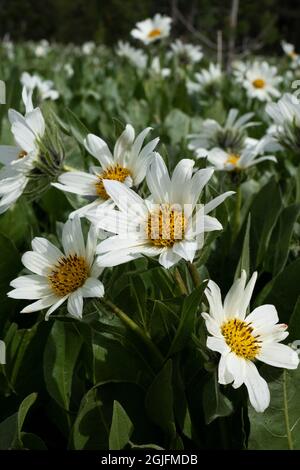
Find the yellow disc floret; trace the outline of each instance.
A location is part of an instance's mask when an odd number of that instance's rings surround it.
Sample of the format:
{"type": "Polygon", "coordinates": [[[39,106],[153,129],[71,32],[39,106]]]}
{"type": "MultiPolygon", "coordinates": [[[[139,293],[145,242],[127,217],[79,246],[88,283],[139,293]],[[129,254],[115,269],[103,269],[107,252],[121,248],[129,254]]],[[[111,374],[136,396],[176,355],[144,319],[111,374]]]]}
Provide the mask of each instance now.
{"type": "Polygon", "coordinates": [[[260,89],[264,88],[266,84],[265,80],[260,78],[258,78],[254,80],[253,79],[252,83],[255,88],[260,89]]]}
{"type": "Polygon", "coordinates": [[[253,335],[253,329],[251,325],[242,320],[236,318],[225,322],[221,328],[222,335],[223,335],[227,344],[230,348],[236,355],[245,359],[251,360],[255,359],[260,350],[260,342],[257,337],[253,335]]]}
{"type": "Polygon", "coordinates": [[[125,181],[127,177],[131,176],[131,174],[130,170],[118,164],[117,164],[107,168],[107,169],[97,176],[99,180],[96,184],[96,189],[98,196],[99,196],[103,199],[109,199],[109,197],[104,187],[103,180],[106,179],[111,180],[115,180],[120,182],[124,182],[125,181]]]}
{"type": "Polygon", "coordinates": [[[147,227],[147,235],[152,244],[159,247],[172,247],[176,241],[181,241],[184,237],[187,221],[184,215],[184,212],[166,204],[164,204],[156,211],[149,213],[147,227]]]}
{"type": "Polygon", "coordinates": [[[51,287],[55,294],[62,297],[71,293],[82,287],[89,275],[89,269],[86,261],[84,257],[74,254],[66,257],[62,257],[54,267],[51,273],[48,277],[51,287]]]}
{"type": "Polygon", "coordinates": [[[153,39],[158,37],[161,36],[161,30],[158,28],[156,28],[152,30],[148,33],[148,38],[149,38],[153,39]]]}

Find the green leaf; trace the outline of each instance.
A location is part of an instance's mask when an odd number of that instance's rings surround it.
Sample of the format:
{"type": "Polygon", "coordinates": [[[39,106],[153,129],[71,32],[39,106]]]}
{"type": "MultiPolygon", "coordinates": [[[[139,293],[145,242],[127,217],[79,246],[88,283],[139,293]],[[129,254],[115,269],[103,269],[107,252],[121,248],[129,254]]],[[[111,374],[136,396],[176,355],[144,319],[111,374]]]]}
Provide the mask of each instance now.
{"type": "Polygon", "coordinates": [[[276,225],[273,231],[269,246],[268,252],[265,259],[266,259],[265,265],[266,269],[276,275],[284,268],[289,254],[290,244],[295,224],[300,212],[300,204],[293,204],[283,209],[280,215],[276,225]]]}
{"type": "Polygon", "coordinates": [[[180,321],[174,338],[169,351],[168,356],[172,355],[183,349],[187,344],[190,338],[194,328],[195,319],[198,306],[201,301],[205,287],[206,287],[206,283],[202,283],[201,286],[197,287],[189,296],[185,297],[183,302],[182,309],[180,317],[180,321]]]}
{"type": "Polygon", "coordinates": [[[289,342],[297,340],[300,340],[300,296],[299,296],[292,314],[289,321],[289,338],[288,336],[289,342]]]}
{"type": "Polygon", "coordinates": [[[18,412],[9,417],[0,423],[0,450],[7,450],[22,447],[22,435],[21,431],[24,424],[25,419],[30,409],[36,400],[37,396],[37,393],[32,393],[23,400],[19,408],[18,412]]]}
{"type": "Polygon", "coordinates": [[[229,399],[221,393],[219,383],[218,385],[217,371],[214,372],[209,379],[205,384],[203,388],[203,406],[206,424],[209,424],[217,418],[226,416],[230,415],[233,411],[233,407],[229,399]]]}
{"type": "Polygon", "coordinates": [[[114,401],[113,408],[113,413],[112,422],[109,435],[109,450],[122,450],[129,441],[133,431],[133,425],[130,419],[123,408],[118,401],[114,401]]]}
{"type": "Polygon", "coordinates": [[[242,251],[239,262],[236,269],[235,275],[235,279],[239,278],[243,269],[246,271],[247,275],[249,275],[251,271],[250,264],[250,234],[251,220],[251,216],[249,213],[243,244],[242,251]]]}
{"type": "Polygon", "coordinates": [[[44,442],[40,437],[35,434],[22,432],[21,435],[21,440],[23,445],[22,447],[23,449],[34,450],[47,450],[47,448],[44,442]]]}
{"type": "Polygon", "coordinates": [[[65,112],[68,124],[71,132],[73,136],[77,141],[80,145],[83,145],[83,142],[89,132],[87,128],[69,108],[66,108],[65,112]]]}
{"type": "Polygon", "coordinates": [[[167,116],[164,123],[171,140],[173,144],[179,143],[182,139],[186,138],[189,131],[190,119],[185,113],[178,109],[173,109],[167,116]]]}
{"type": "Polygon", "coordinates": [[[57,403],[66,410],[69,410],[70,404],[74,372],[82,344],[82,340],[75,328],[73,322],[67,322],[55,321],[48,338],[44,353],[44,376],[48,392],[57,403]]]}
{"type": "Polygon", "coordinates": [[[169,359],[161,370],[154,379],[147,392],[145,404],[149,417],[152,421],[163,429],[168,439],[174,439],[176,435],[176,431],[173,407],[172,373],[172,361],[169,359]]]}
{"type": "Polygon", "coordinates": [[[300,450],[300,403],[299,399],[300,393],[300,367],[296,370],[287,370],[281,371],[277,369],[263,366],[264,376],[269,383],[271,398],[270,405],[264,413],[258,413],[251,407],[249,410],[249,415],[251,426],[251,431],[249,441],[249,448],[260,450],[290,450],[294,449],[300,450]]]}

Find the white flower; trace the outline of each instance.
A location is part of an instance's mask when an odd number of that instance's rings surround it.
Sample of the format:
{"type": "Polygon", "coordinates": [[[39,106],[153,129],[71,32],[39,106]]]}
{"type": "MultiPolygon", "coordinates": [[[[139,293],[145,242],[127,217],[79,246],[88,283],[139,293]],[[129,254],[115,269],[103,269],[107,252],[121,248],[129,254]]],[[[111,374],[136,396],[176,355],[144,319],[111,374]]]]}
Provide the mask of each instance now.
{"type": "Polygon", "coordinates": [[[294,45],[283,40],[282,42],[281,40],[281,45],[284,52],[291,60],[292,62],[291,61],[292,68],[295,68],[299,66],[300,64],[300,57],[298,53],[296,53],[294,45]]]}
{"type": "Polygon", "coordinates": [[[50,49],[50,46],[48,41],[44,39],[39,42],[39,43],[35,48],[34,50],[36,57],[45,57],[48,53],[50,49]]]}
{"type": "Polygon", "coordinates": [[[74,70],[71,64],[69,63],[64,64],[64,67],[63,67],[65,71],[68,78],[71,78],[74,74],[74,70]]]}
{"type": "Polygon", "coordinates": [[[97,248],[100,266],[115,266],[145,255],[152,257],[159,256],[159,263],[168,269],[181,259],[192,261],[197,250],[202,247],[204,232],[221,230],[222,226],[216,218],[207,215],[234,192],[229,192],[222,194],[205,205],[197,206],[198,199],[203,189],[213,174],[213,169],[198,170],[192,177],[194,161],[185,158],[179,162],[174,171],[171,180],[165,164],[161,156],[157,154],[151,163],[147,175],[147,181],[151,194],[150,199],[144,200],[137,194],[126,186],[114,181],[105,180],[104,185],[107,192],[115,203],[119,210],[109,208],[92,221],[100,228],[115,234],[100,243],[97,248]]]}
{"type": "Polygon", "coordinates": [[[282,81],[282,77],[277,76],[277,69],[275,66],[271,66],[265,61],[261,63],[256,60],[254,63],[248,66],[244,74],[242,84],[246,91],[248,96],[253,99],[257,99],[261,101],[271,101],[275,97],[279,97],[280,93],[277,88],[281,81],[282,81]]]}
{"type": "Polygon", "coordinates": [[[230,109],[230,110],[223,126],[213,119],[207,119],[202,122],[200,132],[197,134],[191,134],[187,137],[190,141],[188,148],[195,151],[200,156],[206,155],[208,149],[217,148],[234,153],[241,151],[245,147],[254,143],[255,139],[250,139],[247,135],[246,130],[247,128],[259,125],[260,124],[249,120],[254,116],[254,113],[249,113],[239,116],[239,113],[237,109],[230,109]]]}
{"type": "Polygon", "coordinates": [[[222,78],[222,72],[220,66],[217,64],[210,63],[208,69],[204,69],[200,72],[195,74],[196,82],[192,81],[187,81],[187,89],[189,94],[205,91],[204,90],[208,87],[219,82],[222,78]]]}
{"type": "Polygon", "coordinates": [[[127,58],[133,65],[140,69],[145,69],[147,64],[147,57],[145,53],[140,49],[135,48],[131,46],[128,42],[119,41],[118,46],[116,51],[118,56],[127,58]]]}
{"type": "Polygon", "coordinates": [[[201,157],[206,156],[208,161],[213,165],[216,170],[229,171],[241,171],[267,160],[275,162],[278,160],[272,155],[266,155],[259,157],[259,155],[263,154],[268,147],[273,149],[273,138],[266,136],[254,145],[249,145],[245,147],[239,152],[234,153],[229,150],[227,151],[220,148],[214,148],[208,151],[205,155],[201,153],[201,157]]]}
{"type": "Polygon", "coordinates": [[[92,41],[87,41],[89,42],[85,42],[82,46],[82,52],[84,55],[88,55],[92,54],[92,53],[95,49],[96,48],[96,44],[92,41]]]}
{"type": "Polygon", "coordinates": [[[98,297],[104,296],[104,286],[98,279],[102,270],[94,261],[97,237],[95,228],[91,225],[85,245],[79,217],[72,220],[68,220],[63,227],[62,238],[63,252],[45,238],[37,237],[32,240],[32,251],[26,252],[22,258],[23,265],[34,274],[24,275],[13,280],[10,284],[14,289],[7,294],[10,298],[37,300],[23,309],[20,313],[29,313],[50,307],[46,314],[46,319],[64,302],[68,300],[67,308],[70,315],[77,318],[82,318],[83,298],[98,297]]]}
{"type": "Polygon", "coordinates": [[[172,71],[168,68],[161,67],[160,61],[159,57],[154,57],[151,63],[150,68],[150,74],[152,74],[152,75],[164,78],[170,76],[171,72],[172,71]]]}
{"type": "Polygon", "coordinates": [[[156,14],[153,19],[147,19],[143,21],[137,23],[135,28],[131,31],[131,35],[135,38],[141,41],[147,45],[155,41],[169,36],[170,32],[172,19],[170,17],[158,14],[156,14]]]}
{"type": "Polygon", "coordinates": [[[187,43],[183,43],[181,40],[177,39],[174,43],[171,44],[171,52],[167,55],[170,57],[178,57],[178,59],[188,63],[194,64],[200,62],[203,57],[203,52],[201,46],[187,43]]]}
{"type": "Polygon", "coordinates": [[[287,325],[278,323],[279,319],[274,305],[263,305],[256,308],[247,316],[247,310],[253,291],[257,276],[257,272],[253,274],[248,284],[246,286],[246,274],[243,270],[241,277],[234,282],[225,299],[223,304],[219,287],[213,281],[209,281],[208,286],[205,292],[210,308],[210,314],[202,313],[207,329],[211,336],[207,337],[207,348],[222,354],[219,363],[218,380],[220,384],[232,384],[234,388],[239,388],[243,383],[247,387],[251,404],[257,412],[262,412],[268,407],[270,400],[270,395],[267,383],[260,375],[254,363],[256,359],[273,366],[296,370],[300,361],[295,350],[285,345],[279,343],[289,335],[286,331],[287,325]]]}
{"type": "Polygon", "coordinates": [[[3,166],[0,171],[0,199],[0,214],[6,211],[22,194],[27,184],[29,172],[33,169],[35,160],[37,159],[39,152],[39,140],[43,137],[45,130],[45,121],[39,108],[32,109],[31,96],[26,94],[23,89],[23,97],[27,110],[25,116],[23,116],[15,110],[10,109],[8,114],[11,125],[11,130],[15,140],[16,146],[0,146],[0,162],[3,166]]]}
{"type": "Polygon", "coordinates": [[[268,103],[266,107],[266,113],[270,116],[274,123],[269,129],[269,134],[281,144],[294,149],[299,150],[300,146],[299,132],[300,128],[300,104],[298,99],[291,94],[285,93],[277,103],[268,103]]]}
{"type": "Polygon", "coordinates": [[[6,362],[6,347],[4,341],[0,340],[0,364],[5,364],[6,362]]]}
{"type": "Polygon", "coordinates": [[[94,211],[101,205],[106,206],[112,204],[107,193],[103,183],[103,179],[117,180],[129,186],[136,186],[140,184],[145,177],[148,164],[149,164],[153,151],[158,143],[159,139],[154,139],[143,147],[144,140],[151,129],[150,127],[146,128],[135,138],[135,132],[133,127],[128,124],[116,143],[112,154],[107,145],[101,138],[91,134],[88,135],[84,142],[87,151],[97,159],[101,166],[91,167],[91,173],[87,173],[80,171],[67,172],[59,176],[58,183],[53,183],[54,186],[61,190],[77,194],[83,196],[97,198],[92,202],[71,214],[72,217],[75,214],[82,216],[86,216],[94,211]]]}
{"type": "Polygon", "coordinates": [[[54,100],[58,99],[59,95],[58,91],[53,88],[54,84],[52,80],[43,80],[37,75],[31,75],[27,72],[23,72],[21,76],[21,83],[28,91],[32,92],[36,89],[38,90],[39,96],[42,101],[47,99],[54,100]]]}

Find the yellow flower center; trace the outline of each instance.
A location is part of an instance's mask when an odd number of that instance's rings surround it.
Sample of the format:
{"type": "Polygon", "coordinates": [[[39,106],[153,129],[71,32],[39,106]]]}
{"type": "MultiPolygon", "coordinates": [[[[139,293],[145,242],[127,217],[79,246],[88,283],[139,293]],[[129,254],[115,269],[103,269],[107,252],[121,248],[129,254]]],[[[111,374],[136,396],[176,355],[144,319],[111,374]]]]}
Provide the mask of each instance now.
{"type": "Polygon", "coordinates": [[[161,30],[158,28],[151,30],[148,34],[148,38],[152,38],[150,39],[156,38],[160,36],[161,36],[161,30]]]}
{"type": "Polygon", "coordinates": [[[176,241],[182,240],[184,237],[187,221],[182,210],[178,210],[173,208],[167,204],[164,204],[160,206],[159,210],[150,213],[148,217],[147,232],[148,239],[152,242],[153,245],[161,247],[172,247],[176,241]]]}
{"type": "Polygon", "coordinates": [[[254,80],[253,79],[252,83],[255,88],[260,89],[264,88],[266,84],[265,80],[260,78],[258,78],[254,80]]]}
{"type": "Polygon", "coordinates": [[[23,150],[19,152],[18,157],[19,159],[23,158],[29,154],[25,151],[23,150]]]}
{"type": "Polygon", "coordinates": [[[75,254],[64,257],[59,260],[57,265],[53,269],[51,273],[48,277],[51,287],[56,295],[63,297],[75,291],[79,288],[82,287],[89,275],[89,269],[86,260],[82,257],[75,254]]]}
{"type": "Polygon", "coordinates": [[[227,163],[229,163],[235,166],[236,166],[240,158],[240,156],[236,154],[229,154],[227,159],[227,163]]]}
{"type": "Polygon", "coordinates": [[[99,196],[103,199],[109,199],[109,197],[104,187],[103,180],[106,179],[111,180],[115,180],[120,182],[124,182],[128,176],[132,175],[131,174],[130,170],[121,166],[118,164],[108,167],[107,169],[97,176],[99,180],[96,184],[96,189],[98,196],[99,196]]]}
{"type": "Polygon", "coordinates": [[[260,350],[260,341],[253,334],[253,329],[250,324],[246,323],[245,321],[234,318],[222,324],[221,331],[227,344],[234,353],[238,356],[245,359],[252,360],[256,357],[260,350]]]}
{"type": "Polygon", "coordinates": [[[298,55],[296,52],[293,51],[288,54],[290,57],[291,58],[294,60],[295,59],[297,59],[298,55]]]}

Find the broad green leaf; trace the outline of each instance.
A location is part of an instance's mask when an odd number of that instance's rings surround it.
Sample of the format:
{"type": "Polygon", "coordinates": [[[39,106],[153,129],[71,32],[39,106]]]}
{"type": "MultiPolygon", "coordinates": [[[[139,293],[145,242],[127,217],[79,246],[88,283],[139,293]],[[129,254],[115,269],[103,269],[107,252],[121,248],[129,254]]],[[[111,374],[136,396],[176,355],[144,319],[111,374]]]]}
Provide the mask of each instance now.
{"type": "Polygon", "coordinates": [[[190,120],[189,116],[188,116],[179,109],[173,109],[167,116],[164,123],[166,127],[172,143],[174,144],[178,143],[187,136],[189,130],[190,120]]]}
{"type": "Polygon", "coordinates": [[[229,399],[223,395],[220,389],[220,385],[218,383],[217,372],[215,371],[205,383],[203,389],[203,407],[205,418],[206,424],[209,424],[217,418],[226,416],[230,415],[233,411],[233,407],[229,399]]]}
{"type": "Polygon", "coordinates": [[[167,356],[170,356],[176,353],[185,347],[190,338],[194,328],[195,319],[198,306],[200,304],[206,284],[207,283],[202,283],[201,286],[197,287],[190,295],[184,298],[179,324],[174,338],[167,356]]]}
{"type": "Polygon", "coordinates": [[[123,408],[118,401],[114,401],[113,408],[113,413],[111,426],[109,436],[109,450],[122,450],[129,441],[133,431],[133,425],[130,419],[123,408]]]}
{"type": "Polygon", "coordinates": [[[69,108],[68,107],[65,111],[67,121],[71,132],[74,137],[80,145],[83,145],[83,142],[89,132],[87,128],[69,108]]]}
{"type": "Polygon", "coordinates": [[[300,340],[300,296],[299,296],[289,321],[288,327],[289,335],[288,340],[289,342],[293,341],[300,340]]]}
{"type": "Polygon", "coordinates": [[[263,413],[257,413],[251,406],[249,409],[249,416],[251,425],[251,429],[249,441],[249,448],[260,450],[300,450],[300,403],[299,399],[300,393],[300,367],[296,370],[281,370],[264,366],[264,376],[269,383],[271,398],[270,407],[263,413]]]}
{"type": "Polygon", "coordinates": [[[249,213],[243,244],[242,251],[239,262],[236,269],[235,275],[235,279],[239,278],[243,269],[246,271],[247,275],[249,275],[251,271],[250,264],[250,234],[251,220],[251,216],[249,213]]]}
{"type": "Polygon", "coordinates": [[[55,321],[48,338],[44,353],[44,376],[48,392],[57,403],[66,410],[69,410],[70,404],[74,372],[82,344],[82,340],[75,328],[73,322],[67,322],[55,321]]]}
{"type": "Polygon", "coordinates": [[[168,439],[173,440],[176,436],[176,430],[174,417],[173,404],[172,375],[172,361],[168,360],[155,378],[147,391],[146,400],[146,407],[149,417],[152,421],[163,429],[168,439]]]}

